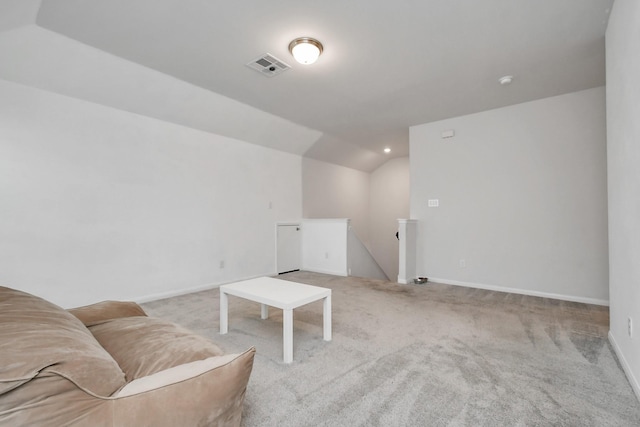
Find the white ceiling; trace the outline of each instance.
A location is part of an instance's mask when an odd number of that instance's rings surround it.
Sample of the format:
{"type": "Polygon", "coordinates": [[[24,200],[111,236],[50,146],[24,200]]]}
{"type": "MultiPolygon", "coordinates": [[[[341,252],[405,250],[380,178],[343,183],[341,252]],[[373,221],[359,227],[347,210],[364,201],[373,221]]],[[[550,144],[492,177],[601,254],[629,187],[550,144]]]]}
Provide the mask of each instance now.
{"type": "MultiPolygon", "coordinates": [[[[409,126],[599,86],[605,83],[604,35],[612,0],[406,0],[402,1],[376,0],[270,1],[258,0],[220,1],[210,0],[32,0],[27,4],[42,3],[35,19],[37,26],[237,101],[321,135],[305,148],[305,156],[370,171],[390,157],[408,155],[408,130],[409,126]],[[326,49],[316,64],[308,66],[297,64],[286,50],[289,42],[300,35],[319,39],[326,49]],[[244,64],[267,52],[292,65],[292,69],[268,79],[244,64]],[[509,73],[516,77],[510,86],[499,86],[498,78],[509,73]],[[381,154],[386,145],[393,149],[390,155],[381,154]]],[[[14,19],[20,21],[34,8],[27,9],[14,19]]],[[[7,5],[17,0],[0,0],[7,5]]]]}

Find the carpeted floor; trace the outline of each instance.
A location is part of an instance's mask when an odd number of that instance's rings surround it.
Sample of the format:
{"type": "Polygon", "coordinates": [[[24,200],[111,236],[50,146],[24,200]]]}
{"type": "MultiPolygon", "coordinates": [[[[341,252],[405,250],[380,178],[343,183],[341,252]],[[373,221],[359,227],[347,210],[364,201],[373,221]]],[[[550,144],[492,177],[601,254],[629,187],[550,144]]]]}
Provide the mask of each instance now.
{"type": "Polygon", "coordinates": [[[322,338],[322,302],[315,302],[294,311],[294,361],[290,366],[282,363],[282,311],[271,308],[269,320],[261,320],[259,304],[229,296],[229,334],[219,335],[219,295],[217,289],[143,304],[150,315],[169,319],[211,338],[228,352],[239,352],[251,346],[258,349],[246,396],[243,417],[243,426],[640,426],[640,406],[608,342],[608,308],[541,298],[429,283],[422,285],[404,285],[368,279],[297,272],[279,278],[332,288],[333,340],[325,343],[322,338]]]}

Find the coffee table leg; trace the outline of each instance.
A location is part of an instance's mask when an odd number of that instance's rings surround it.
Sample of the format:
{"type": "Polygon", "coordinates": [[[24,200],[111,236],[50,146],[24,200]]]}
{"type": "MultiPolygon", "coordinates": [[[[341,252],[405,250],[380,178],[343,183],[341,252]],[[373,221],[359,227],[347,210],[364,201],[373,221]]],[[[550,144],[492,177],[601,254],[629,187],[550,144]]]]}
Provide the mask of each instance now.
{"type": "Polygon", "coordinates": [[[283,345],[284,363],[288,364],[293,362],[293,309],[283,309],[283,345]]]}
{"type": "Polygon", "coordinates": [[[331,294],[323,299],[323,337],[325,341],[332,341],[332,326],[331,303],[331,294]]]}
{"type": "Polygon", "coordinates": [[[268,306],[265,304],[261,304],[261,319],[267,319],[268,317],[268,306]]]}
{"type": "Polygon", "coordinates": [[[220,290],[220,334],[226,334],[228,331],[228,298],[227,294],[220,290]]]}

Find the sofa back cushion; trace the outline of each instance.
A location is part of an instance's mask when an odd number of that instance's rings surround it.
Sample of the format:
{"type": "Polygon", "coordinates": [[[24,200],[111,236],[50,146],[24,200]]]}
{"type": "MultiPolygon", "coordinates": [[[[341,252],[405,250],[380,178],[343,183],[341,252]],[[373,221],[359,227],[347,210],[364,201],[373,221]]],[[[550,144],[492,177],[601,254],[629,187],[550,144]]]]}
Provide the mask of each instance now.
{"type": "Polygon", "coordinates": [[[137,316],[147,316],[144,311],[136,302],[122,301],[104,301],[89,305],[67,310],[84,323],[87,328],[109,320],[117,318],[137,316]]]}
{"type": "Polygon", "coordinates": [[[205,359],[210,357],[223,355],[223,351],[210,340],[171,322],[156,318],[137,316],[110,320],[89,328],[95,337],[117,362],[126,375],[127,382],[167,369],[183,364],[205,359]]]}
{"type": "Polygon", "coordinates": [[[22,385],[38,375],[47,376],[56,374],[69,380],[85,390],[100,396],[109,396],[125,384],[125,375],[116,362],[100,345],[81,321],[65,310],[47,301],[27,293],[0,286],[0,358],[2,365],[0,372],[0,396],[22,385]]]}

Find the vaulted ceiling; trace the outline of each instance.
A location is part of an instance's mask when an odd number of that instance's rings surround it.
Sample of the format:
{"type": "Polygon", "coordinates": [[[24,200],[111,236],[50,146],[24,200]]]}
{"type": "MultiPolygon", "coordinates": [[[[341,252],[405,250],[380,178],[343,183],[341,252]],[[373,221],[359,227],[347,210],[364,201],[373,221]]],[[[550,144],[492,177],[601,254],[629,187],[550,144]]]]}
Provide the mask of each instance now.
{"type": "Polygon", "coordinates": [[[408,155],[409,126],[599,86],[605,83],[604,35],[612,0],[487,0],[481,1],[421,0],[227,1],[201,0],[0,0],[0,77],[221,134],[369,172],[389,158],[408,155]],[[298,65],[286,50],[291,39],[306,35],[322,41],[325,51],[314,65],[298,65]],[[268,78],[244,65],[267,52],[292,66],[287,72],[268,78]],[[503,87],[497,82],[502,75],[514,75],[513,84],[503,87]],[[391,154],[383,154],[384,147],[391,147],[391,154]]]}

